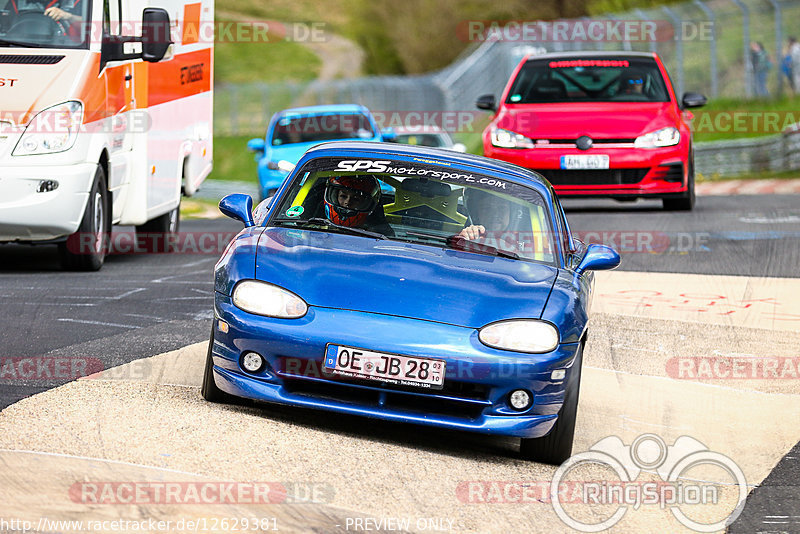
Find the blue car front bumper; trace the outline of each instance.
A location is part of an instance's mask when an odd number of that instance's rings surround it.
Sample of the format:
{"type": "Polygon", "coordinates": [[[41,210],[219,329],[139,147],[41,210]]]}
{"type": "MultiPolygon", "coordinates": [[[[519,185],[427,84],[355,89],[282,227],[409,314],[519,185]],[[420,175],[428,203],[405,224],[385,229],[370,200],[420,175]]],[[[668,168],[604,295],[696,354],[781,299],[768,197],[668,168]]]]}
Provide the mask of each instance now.
{"type": "Polygon", "coordinates": [[[309,307],[308,313],[301,319],[278,319],[253,315],[234,307],[229,296],[216,292],[215,302],[216,314],[212,352],[215,382],[221,390],[239,397],[397,421],[498,435],[532,438],[545,436],[554,424],[563,401],[566,383],[573,378],[572,365],[579,344],[563,344],[551,353],[535,355],[496,350],[482,345],[475,329],[428,321],[330,308],[309,307]],[[322,365],[328,343],[403,355],[446,360],[444,389],[434,390],[354,380],[331,375],[322,365]],[[250,351],[257,352],[267,361],[265,368],[255,374],[246,372],[240,364],[241,355],[250,351]],[[519,412],[509,405],[509,394],[516,389],[525,389],[533,395],[533,404],[519,412]],[[566,368],[566,379],[555,381],[551,379],[551,371],[566,368]],[[219,319],[229,324],[225,334],[218,327],[219,319]]]}

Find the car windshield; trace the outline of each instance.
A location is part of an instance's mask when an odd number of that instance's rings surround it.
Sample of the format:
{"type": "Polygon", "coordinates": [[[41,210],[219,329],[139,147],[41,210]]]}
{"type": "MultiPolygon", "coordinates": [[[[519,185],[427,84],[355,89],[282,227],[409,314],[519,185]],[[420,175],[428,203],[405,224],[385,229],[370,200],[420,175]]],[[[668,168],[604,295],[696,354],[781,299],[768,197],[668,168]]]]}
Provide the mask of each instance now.
{"type": "Polygon", "coordinates": [[[434,147],[446,147],[450,146],[447,141],[444,135],[436,133],[414,133],[410,134],[397,134],[395,138],[396,142],[405,144],[414,145],[434,147]]]}
{"type": "Polygon", "coordinates": [[[291,114],[285,114],[278,119],[274,127],[271,142],[273,146],[296,143],[319,142],[341,139],[368,139],[376,136],[369,120],[363,113],[326,113],[309,115],[291,114]]]}
{"type": "Polygon", "coordinates": [[[554,103],[561,102],[669,102],[669,94],[655,59],[641,58],[615,59],[604,57],[589,57],[585,58],[555,59],[535,59],[527,61],[516,77],[506,100],[508,104],[554,103]]]}
{"type": "Polygon", "coordinates": [[[386,160],[351,160],[336,158],[321,158],[308,162],[297,174],[289,190],[283,195],[268,221],[269,226],[290,227],[350,234],[544,263],[555,264],[557,251],[547,205],[540,193],[531,188],[499,178],[437,165],[433,161],[414,158],[415,162],[386,160]]]}
{"type": "Polygon", "coordinates": [[[91,5],[91,0],[49,0],[40,2],[31,0],[0,0],[0,46],[9,47],[64,48],[79,48],[86,47],[90,28],[88,13],[91,5]]]}

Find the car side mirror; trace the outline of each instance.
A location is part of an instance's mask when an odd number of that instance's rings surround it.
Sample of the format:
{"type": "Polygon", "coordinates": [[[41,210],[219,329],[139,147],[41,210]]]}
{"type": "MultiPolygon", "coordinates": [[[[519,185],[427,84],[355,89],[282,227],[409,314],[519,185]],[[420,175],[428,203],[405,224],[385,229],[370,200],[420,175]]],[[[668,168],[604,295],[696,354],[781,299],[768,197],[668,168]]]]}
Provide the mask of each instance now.
{"type": "Polygon", "coordinates": [[[220,211],[225,215],[233,219],[238,220],[244,223],[245,227],[251,227],[255,225],[252,214],[253,206],[252,198],[248,195],[238,193],[234,193],[226,196],[220,201],[219,206],[220,211]]]}
{"type": "Polygon", "coordinates": [[[381,140],[385,142],[391,142],[395,140],[397,136],[395,131],[390,127],[381,129],[381,140]]]}
{"type": "Polygon", "coordinates": [[[575,269],[575,273],[579,275],[588,270],[608,270],[616,268],[620,263],[620,255],[613,249],[604,245],[594,244],[590,244],[587,248],[582,260],[575,269]]]}
{"type": "Polygon", "coordinates": [[[479,109],[486,110],[494,112],[497,108],[495,98],[493,94],[486,94],[479,97],[476,101],[476,107],[479,109]]]}
{"type": "Polygon", "coordinates": [[[254,152],[265,152],[266,146],[264,138],[252,138],[247,143],[247,150],[254,152]]]}
{"type": "Polygon", "coordinates": [[[705,95],[691,92],[688,92],[683,94],[681,105],[683,109],[695,108],[704,106],[707,102],[707,99],[705,95]]]}
{"type": "Polygon", "coordinates": [[[150,62],[157,62],[163,59],[169,47],[172,43],[170,36],[170,21],[169,16],[166,10],[161,8],[144,8],[142,16],[142,60],[150,62]]]}

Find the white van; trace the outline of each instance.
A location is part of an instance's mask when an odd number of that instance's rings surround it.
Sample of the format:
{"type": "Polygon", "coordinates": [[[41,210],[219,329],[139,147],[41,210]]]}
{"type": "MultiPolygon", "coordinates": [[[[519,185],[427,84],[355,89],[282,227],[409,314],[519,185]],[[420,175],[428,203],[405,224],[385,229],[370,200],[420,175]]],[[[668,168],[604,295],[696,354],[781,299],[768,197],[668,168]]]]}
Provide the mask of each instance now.
{"type": "Polygon", "coordinates": [[[64,268],[97,271],[103,264],[113,224],[136,225],[137,233],[162,236],[161,247],[178,228],[181,194],[192,195],[212,169],[213,0],[154,0],[155,6],[144,0],[0,0],[0,242],[57,243],[64,268]]]}

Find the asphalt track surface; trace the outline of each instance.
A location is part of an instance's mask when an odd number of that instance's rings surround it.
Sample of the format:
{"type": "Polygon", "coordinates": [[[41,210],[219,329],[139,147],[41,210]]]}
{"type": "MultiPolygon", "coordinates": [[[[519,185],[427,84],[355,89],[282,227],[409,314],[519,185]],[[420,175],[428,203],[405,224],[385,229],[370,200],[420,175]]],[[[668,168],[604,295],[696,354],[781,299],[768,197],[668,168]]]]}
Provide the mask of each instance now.
{"type": "MultiPolygon", "coordinates": [[[[30,487],[12,478],[18,488],[32,487],[57,471],[68,481],[87,471],[80,456],[127,461],[109,469],[106,480],[138,480],[147,478],[144,466],[168,467],[176,472],[249,480],[246,465],[225,473],[165,438],[136,446],[137,455],[88,445],[100,427],[120,425],[97,412],[95,423],[81,419],[88,435],[85,446],[60,448],[64,435],[51,429],[62,417],[52,412],[82,403],[94,403],[146,433],[147,411],[183,429],[179,408],[210,410],[198,398],[199,372],[211,319],[212,269],[221,249],[207,255],[191,247],[182,254],[124,254],[112,256],[99,273],[66,273],[59,270],[53,247],[0,246],[0,309],[3,317],[0,341],[5,358],[90,359],[100,370],[122,369],[103,380],[80,380],[43,395],[30,397],[70,382],[71,376],[0,380],[0,408],[8,408],[0,416],[0,464],[12,466],[8,450],[73,454],[52,472],[37,472],[38,459],[26,464],[30,487]],[[174,462],[155,459],[164,449],[176,457],[174,462]],[[197,343],[184,352],[164,354],[197,343]]],[[[647,317],[647,305],[619,299],[619,290],[642,273],[690,273],[717,277],[684,277],[693,288],[735,287],[736,277],[796,279],[800,256],[800,195],[700,197],[696,210],[689,214],[662,212],[659,202],[565,201],[567,216],[574,232],[620,248],[624,261],[612,278],[599,279],[596,303],[611,295],[600,308],[596,340],[586,364],[594,386],[584,387],[576,450],[585,450],[603,436],[625,434],[648,416],[625,404],[619,406],[621,420],[595,428],[597,421],[610,417],[592,398],[598,399],[628,381],[617,397],[636,405],[636,388],[655,396],[653,384],[636,381],[665,374],[659,358],[723,350],[795,358],[800,323],[781,317],[782,336],[770,340],[778,322],[764,323],[764,310],[750,309],[732,323],[698,316],[679,323],[686,310],[676,309],[677,317],[647,317]],[[619,339],[638,339],[647,328],[650,320],[655,338],[619,345],[619,339]]],[[[314,480],[328,480],[310,459],[306,469],[298,468],[308,449],[327,443],[330,454],[357,446],[356,459],[386,453],[412,463],[418,454],[427,479],[400,477],[404,503],[442,490],[428,487],[440,479],[439,468],[461,473],[460,479],[500,480],[552,478],[553,469],[515,460],[513,440],[486,440],[469,435],[450,436],[433,430],[370,423],[352,417],[336,421],[318,413],[265,407],[213,407],[222,419],[188,434],[195,440],[236,439],[223,424],[242,425],[257,436],[263,426],[284,436],[297,453],[297,463],[283,457],[262,479],[314,480]],[[318,437],[319,444],[295,443],[286,426],[318,437]]],[[[800,531],[797,496],[798,456],[797,437],[779,425],[750,424],[742,391],[768,396],[775,417],[784,416],[796,427],[797,414],[786,401],[798,399],[797,381],[751,381],[680,384],[688,400],[707,394],[700,386],[715,388],[716,401],[740,408],[734,436],[720,429],[702,439],[741,461],[749,480],[764,481],[754,490],[732,532],[800,531]]],[[[364,510],[362,516],[413,516],[414,506],[379,507],[385,487],[376,487],[347,460],[348,474],[370,491],[351,491],[363,499],[345,498],[349,487],[330,482],[325,488],[335,487],[337,498],[322,501],[333,506],[295,505],[284,525],[318,526],[318,532],[345,530],[341,510],[364,510]]],[[[537,530],[542,526],[507,505],[472,506],[453,523],[453,531],[498,531],[504,523],[537,530]]],[[[222,220],[184,221],[181,231],[214,236],[221,243],[240,228],[237,222],[222,220]]],[[[677,417],[672,412],[649,424],[668,441],[675,440],[667,422],[677,417]]],[[[744,292],[791,296],[791,286],[770,292],[770,282],[762,280],[744,292]]],[[[676,426],[696,436],[703,436],[703,419],[676,426]]],[[[627,518],[628,531],[649,523],[647,513],[627,518]]],[[[681,278],[658,280],[660,287],[680,287],[681,278]]],[[[396,466],[383,466],[373,476],[392,477],[396,466]]],[[[548,508],[547,525],[566,530],[548,508]]],[[[426,514],[447,519],[447,505],[426,514]]],[[[107,507],[90,510],[99,517],[110,514],[107,507]]],[[[21,503],[18,492],[2,502],[21,503]]],[[[655,407],[675,403],[652,398],[655,407]]],[[[328,462],[328,470],[337,472],[336,462],[328,462]]],[[[756,412],[749,417],[772,419],[756,412]]]]}

